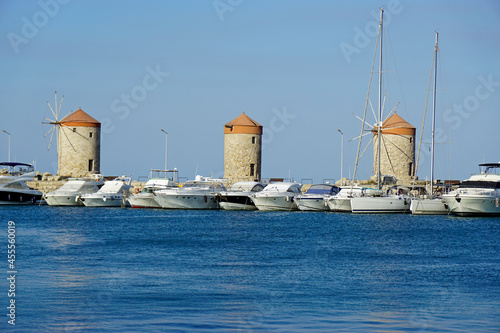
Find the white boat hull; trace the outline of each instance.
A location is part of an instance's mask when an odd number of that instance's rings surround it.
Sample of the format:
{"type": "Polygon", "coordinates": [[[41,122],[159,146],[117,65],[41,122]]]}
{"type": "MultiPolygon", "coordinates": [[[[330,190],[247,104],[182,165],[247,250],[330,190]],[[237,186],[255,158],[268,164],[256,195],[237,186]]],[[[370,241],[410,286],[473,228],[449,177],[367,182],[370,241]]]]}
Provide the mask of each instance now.
{"type": "Polygon", "coordinates": [[[332,198],[327,201],[328,206],[331,211],[340,212],[350,212],[352,211],[351,206],[351,198],[347,198],[343,197],[345,198],[332,198]]]}
{"type": "Polygon", "coordinates": [[[129,205],[133,208],[161,208],[161,205],[158,204],[154,198],[154,197],[153,193],[139,193],[128,198],[129,205]]]}
{"type": "Polygon", "coordinates": [[[253,210],[257,210],[257,207],[253,204],[245,204],[226,202],[219,202],[220,208],[224,210],[245,210],[249,211],[253,210]]]}
{"type": "Polygon", "coordinates": [[[328,210],[328,207],[325,202],[324,198],[312,197],[303,197],[299,198],[295,197],[294,200],[299,210],[304,211],[324,211],[328,210]]]}
{"type": "Polygon", "coordinates": [[[291,211],[298,210],[297,206],[292,196],[256,196],[251,198],[257,208],[261,211],[291,211]]]}
{"type": "Polygon", "coordinates": [[[53,206],[83,206],[83,203],[79,199],[79,195],[75,194],[59,195],[54,195],[48,194],[44,196],[44,199],[48,205],[53,206]]]}
{"type": "Polygon", "coordinates": [[[410,211],[411,209],[412,214],[421,215],[447,215],[449,212],[442,200],[438,198],[433,199],[427,198],[417,198],[411,200],[410,211]]]}
{"type": "Polygon", "coordinates": [[[451,213],[461,216],[500,216],[500,198],[491,196],[476,196],[469,195],[465,196],[461,196],[457,197],[453,196],[442,196],[449,209],[451,213]]]}
{"type": "Polygon", "coordinates": [[[410,199],[405,197],[399,196],[390,196],[388,197],[359,197],[351,198],[351,205],[352,213],[410,213],[410,199]]]}
{"type": "Polygon", "coordinates": [[[95,195],[90,197],[86,195],[83,199],[82,197],[83,204],[87,207],[121,207],[124,202],[123,197],[122,195],[101,195],[97,196],[95,195]]]}
{"type": "Polygon", "coordinates": [[[165,209],[218,209],[219,207],[218,203],[216,199],[215,195],[196,195],[198,194],[190,195],[163,194],[157,194],[154,198],[161,207],[165,209]]]}

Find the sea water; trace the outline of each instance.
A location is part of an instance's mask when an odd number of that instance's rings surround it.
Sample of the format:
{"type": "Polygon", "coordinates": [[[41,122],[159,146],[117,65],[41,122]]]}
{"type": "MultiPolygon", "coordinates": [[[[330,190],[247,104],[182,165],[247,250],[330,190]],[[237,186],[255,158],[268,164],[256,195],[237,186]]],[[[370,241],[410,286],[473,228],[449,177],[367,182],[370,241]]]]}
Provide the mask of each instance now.
{"type": "Polygon", "coordinates": [[[254,332],[455,332],[500,332],[500,218],[464,218],[449,216],[374,215],[298,212],[250,212],[159,210],[41,206],[13,207],[0,207],[0,261],[3,268],[0,277],[0,306],[3,312],[0,322],[1,332],[254,332]],[[8,261],[8,247],[15,238],[15,261],[8,261]],[[14,274],[15,296],[9,295],[14,274]],[[15,319],[12,323],[12,299],[15,303],[15,319]]]}

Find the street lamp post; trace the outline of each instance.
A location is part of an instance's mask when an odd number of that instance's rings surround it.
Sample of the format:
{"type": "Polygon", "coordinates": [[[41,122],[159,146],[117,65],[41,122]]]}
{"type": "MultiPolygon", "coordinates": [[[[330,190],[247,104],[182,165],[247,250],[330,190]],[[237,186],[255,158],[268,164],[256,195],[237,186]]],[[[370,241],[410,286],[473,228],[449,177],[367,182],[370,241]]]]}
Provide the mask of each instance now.
{"type": "Polygon", "coordinates": [[[341,187],[343,184],[343,153],[344,137],[343,133],[339,128],[338,131],[342,136],[341,151],[341,187]]]}
{"type": "Polygon", "coordinates": [[[168,137],[168,133],[163,129],[160,130],[166,134],[166,140],[165,155],[165,170],[167,170],[167,151],[168,137]]]}
{"type": "Polygon", "coordinates": [[[5,130],[1,130],[5,133],[9,135],[9,144],[8,157],[8,161],[10,164],[11,160],[11,134],[5,130]]]}

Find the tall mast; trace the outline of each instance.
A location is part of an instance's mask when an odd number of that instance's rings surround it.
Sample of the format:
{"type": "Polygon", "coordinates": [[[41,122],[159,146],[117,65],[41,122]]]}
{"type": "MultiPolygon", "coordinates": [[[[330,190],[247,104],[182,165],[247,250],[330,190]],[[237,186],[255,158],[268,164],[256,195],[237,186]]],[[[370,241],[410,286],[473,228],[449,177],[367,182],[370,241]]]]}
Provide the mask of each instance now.
{"type": "Polygon", "coordinates": [[[381,187],[381,173],[380,169],[381,163],[381,135],[382,129],[381,131],[382,123],[382,53],[383,47],[382,49],[383,31],[383,8],[381,8],[380,15],[380,54],[379,59],[380,57],[379,68],[379,92],[378,115],[378,161],[377,184],[377,188],[380,189],[381,187]]]}
{"type": "Polygon", "coordinates": [[[435,122],[436,100],[436,93],[437,81],[436,83],[437,75],[437,65],[438,43],[438,32],[436,31],[435,49],[434,60],[434,80],[433,103],[432,125],[431,148],[431,177],[430,192],[431,196],[433,193],[434,171],[434,147],[435,141],[434,143],[435,137],[435,122]]]}

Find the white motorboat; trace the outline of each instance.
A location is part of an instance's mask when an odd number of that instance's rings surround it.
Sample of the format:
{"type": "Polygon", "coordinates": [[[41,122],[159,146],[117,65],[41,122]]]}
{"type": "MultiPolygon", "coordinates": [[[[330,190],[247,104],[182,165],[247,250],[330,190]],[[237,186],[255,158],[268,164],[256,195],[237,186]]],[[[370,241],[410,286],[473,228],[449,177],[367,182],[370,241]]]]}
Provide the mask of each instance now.
{"type": "Polygon", "coordinates": [[[258,210],[267,211],[287,211],[298,210],[297,206],[295,202],[295,197],[301,194],[301,185],[296,183],[283,182],[277,183],[268,184],[261,192],[255,193],[250,196],[258,210]]]}
{"type": "Polygon", "coordinates": [[[340,192],[340,188],[334,185],[326,184],[313,184],[305,193],[297,196],[293,199],[296,203],[299,210],[304,211],[322,211],[329,210],[326,200],[332,196],[334,196],[340,192]]]}
{"type": "Polygon", "coordinates": [[[178,173],[177,169],[171,170],[164,170],[152,169],[143,190],[139,193],[132,195],[127,199],[132,208],[162,208],[157,202],[154,197],[154,192],[160,190],[173,188],[174,189],[178,188],[178,173]]]}
{"type": "Polygon", "coordinates": [[[410,189],[403,186],[395,186],[390,188],[385,196],[363,196],[351,198],[351,207],[352,213],[409,213],[411,200],[409,193],[410,189]]]}
{"type": "Polygon", "coordinates": [[[437,69],[437,65],[438,61],[437,56],[439,48],[438,47],[438,34],[436,31],[436,36],[434,58],[434,80],[433,103],[432,128],[431,141],[431,165],[430,196],[422,196],[411,199],[410,209],[412,214],[425,215],[444,215],[448,214],[448,210],[443,203],[441,198],[433,196],[434,174],[434,150],[435,128],[436,95],[437,69]]]}
{"type": "Polygon", "coordinates": [[[410,209],[412,214],[421,215],[447,215],[448,211],[447,207],[444,203],[442,198],[438,198],[431,196],[422,196],[424,197],[412,198],[411,200],[410,209]]]}
{"type": "Polygon", "coordinates": [[[80,198],[84,205],[88,207],[120,207],[126,205],[126,197],[128,194],[131,187],[131,177],[121,176],[109,181],[106,181],[102,187],[95,193],[91,193],[83,194],[80,198]]]}
{"type": "Polygon", "coordinates": [[[226,210],[257,210],[257,208],[249,196],[251,194],[262,191],[267,185],[259,182],[250,182],[238,182],[232,185],[229,191],[224,191],[220,193],[219,198],[219,204],[221,209],[226,210]]]}
{"type": "Polygon", "coordinates": [[[443,200],[451,213],[461,216],[500,216],[500,162],[498,163],[493,163],[479,164],[481,174],[473,175],[468,179],[463,181],[456,190],[452,191],[447,194],[443,195],[443,200]]]}
{"type": "Polygon", "coordinates": [[[11,162],[0,163],[0,167],[5,167],[5,174],[0,175],[0,205],[34,204],[39,202],[42,196],[42,192],[31,188],[26,185],[26,181],[33,180],[35,173],[33,166],[25,163],[11,162]]]}
{"type": "Polygon", "coordinates": [[[84,194],[93,193],[97,192],[104,183],[101,175],[94,175],[94,177],[88,178],[69,178],[67,182],[57,190],[47,193],[43,197],[47,203],[52,206],[84,206],[80,198],[84,194]]]}
{"type": "Polygon", "coordinates": [[[345,186],[340,188],[340,192],[338,194],[328,197],[325,201],[328,207],[331,211],[340,212],[352,212],[351,204],[351,200],[353,197],[368,196],[380,196],[381,192],[380,190],[357,186],[345,186]]]}
{"type": "Polygon", "coordinates": [[[197,175],[194,181],[189,181],[183,186],[179,188],[175,188],[159,190],[154,192],[154,197],[156,201],[162,208],[171,209],[218,209],[219,207],[217,197],[219,193],[226,190],[221,180],[204,177],[197,175]]]}

